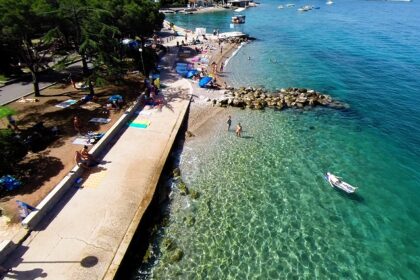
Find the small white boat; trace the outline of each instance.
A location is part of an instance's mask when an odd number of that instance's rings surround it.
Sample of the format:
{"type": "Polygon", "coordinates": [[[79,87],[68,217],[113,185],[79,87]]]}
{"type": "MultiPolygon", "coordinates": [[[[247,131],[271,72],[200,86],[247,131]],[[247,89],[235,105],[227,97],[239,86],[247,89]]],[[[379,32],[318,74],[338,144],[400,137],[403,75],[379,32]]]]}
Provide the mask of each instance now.
{"type": "Polygon", "coordinates": [[[294,7],[296,5],[294,4],[286,4],[286,7],[290,8],[288,7],[294,7]]]}
{"type": "Polygon", "coordinates": [[[158,11],[164,14],[173,14],[177,13],[173,10],[167,9],[162,10],[158,11]]]}
{"type": "Polygon", "coordinates": [[[243,15],[236,15],[238,16],[233,16],[231,20],[232,23],[235,24],[241,24],[245,23],[245,16],[243,15]]]}
{"type": "Polygon", "coordinates": [[[279,5],[278,8],[279,9],[283,9],[285,7],[283,5],[279,5]]]}
{"type": "Polygon", "coordinates": [[[304,6],[302,6],[302,7],[297,10],[301,12],[306,12],[312,10],[312,6],[306,5],[304,6]]]}
{"type": "Polygon", "coordinates": [[[235,12],[241,12],[245,10],[247,8],[238,8],[233,11],[235,12]]]}
{"type": "Polygon", "coordinates": [[[331,187],[340,189],[346,192],[347,193],[354,193],[357,189],[357,188],[341,180],[343,178],[336,176],[329,172],[327,172],[324,176],[331,186],[331,187]]]}
{"type": "Polygon", "coordinates": [[[331,0],[329,0],[326,2],[327,5],[331,5],[335,3],[331,0]]]}

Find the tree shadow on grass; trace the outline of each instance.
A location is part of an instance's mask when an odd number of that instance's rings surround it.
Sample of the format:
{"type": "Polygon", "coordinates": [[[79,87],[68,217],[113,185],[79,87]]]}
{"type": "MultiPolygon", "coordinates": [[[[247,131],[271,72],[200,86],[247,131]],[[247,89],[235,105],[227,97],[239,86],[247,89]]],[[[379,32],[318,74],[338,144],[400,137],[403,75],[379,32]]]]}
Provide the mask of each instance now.
{"type": "Polygon", "coordinates": [[[60,159],[55,157],[49,156],[45,154],[34,154],[33,156],[17,165],[17,175],[23,183],[21,187],[13,191],[8,192],[6,196],[12,196],[33,193],[39,188],[47,181],[51,178],[57,175],[64,167],[64,166],[60,159]]]}

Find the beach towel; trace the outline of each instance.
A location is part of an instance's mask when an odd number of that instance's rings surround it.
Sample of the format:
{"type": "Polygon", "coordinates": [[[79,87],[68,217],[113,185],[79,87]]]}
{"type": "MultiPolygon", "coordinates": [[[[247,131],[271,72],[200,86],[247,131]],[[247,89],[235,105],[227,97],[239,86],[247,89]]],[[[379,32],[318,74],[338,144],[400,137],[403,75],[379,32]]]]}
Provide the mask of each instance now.
{"type": "Polygon", "coordinates": [[[70,100],[67,100],[56,105],[54,106],[57,107],[62,108],[66,108],[76,103],[77,103],[77,101],[72,99],[68,99],[70,100]]]}
{"type": "Polygon", "coordinates": [[[72,143],[78,145],[92,145],[92,143],[90,143],[90,138],[82,137],[76,137],[72,143]]]}
{"type": "Polygon", "coordinates": [[[140,110],[139,115],[148,116],[149,116],[153,113],[150,111],[141,111],[140,110]]]}
{"type": "Polygon", "coordinates": [[[80,106],[80,108],[84,108],[83,109],[92,111],[97,109],[102,107],[101,106],[101,105],[97,103],[91,102],[90,101],[80,106]]]}
{"type": "Polygon", "coordinates": [[[93,118],[88,121],[90,122],[105,124],[108,123],[112,120],[108,118],[93,118]]]}
{"type": "Polygon", "coordinates": [[[149,120],[138,120],[131,122],[129,125],[129,127],[138,128],[146,128],[150,125],[151,121],[149,120]]]}

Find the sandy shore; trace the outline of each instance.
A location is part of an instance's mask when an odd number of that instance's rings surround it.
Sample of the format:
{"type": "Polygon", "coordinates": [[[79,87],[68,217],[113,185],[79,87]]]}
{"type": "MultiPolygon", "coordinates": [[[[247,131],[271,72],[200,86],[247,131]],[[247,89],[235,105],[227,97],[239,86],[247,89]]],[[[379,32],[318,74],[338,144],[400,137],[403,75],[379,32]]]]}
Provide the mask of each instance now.
{"type": "MultiPolygon", "coordinates": [[[[188,118],[188,130],[196,136],[199,137],[205,132],[210,120],[221,114],[226,115],[224,108],[214,107],[212,102],[210,100],[223,96],[225,91],[224,87],[226,81],[223,73],[219,71],[221,63],[225,63],[227,59],[230,59],[233,54],[240,46],[239,44],[224,42],[219,45],[218,38],[210,34],[205,35],[209,40],[204,40],[204,43],[192,46],[192,48],[198,47],[207,49],[207,53],[203,56],[207,57],[209,61],[207,65],[203,64],[194,65],[202,69],[203,65],[208,73],[212,73],[212,64],[214,61],[217,65],[217,72],[215,73],[217,84],[221,86],[221,90],[215,90],[200,88],[197,81],[189,80],[192,85],[194,94],[190,107],[188,118]]],[[[179,35],[171,40],[165,43],[166,46],[176,46],[176,41],[181,42],[184,38],[184,36],[187,32],[188,42],[193,38],[192,32],[176,25],[175,29],[179,35]]],[[[170,33],[169,22],[166,21],[164,25],[166,30],[162,30],[170,33]]]]}
{"type": "Polygon", "coordinates": [[[198,8],[198,10],[193,12],[196,13],[204,13],[215,12],[226,11],[230,9],[226,9],[222,7],[206,7],[204,8],[198,8]]]}
{"type": "MultiPolygon", "coordinates": [[[[229,9],[226,9],[222,7],[218,6],[214,6],[212,7],[198,7],[196,11],[193,11],[194,14],[208,13],[215,12],[225,11],[229,11],[229,9]]],[[[163,10],[167,10],[178,11],[182,11],[187,8],[185,7],[181,8],[176,8],[160,9],[163,10]]]]}

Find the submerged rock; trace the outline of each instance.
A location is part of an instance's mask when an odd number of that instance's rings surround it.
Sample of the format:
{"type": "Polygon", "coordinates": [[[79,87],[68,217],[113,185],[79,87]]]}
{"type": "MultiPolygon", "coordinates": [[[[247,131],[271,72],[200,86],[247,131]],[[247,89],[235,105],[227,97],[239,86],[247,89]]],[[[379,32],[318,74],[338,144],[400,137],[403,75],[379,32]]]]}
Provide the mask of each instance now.
{"type": "Polygon", "coordinates": [[[173,176],[175,177],[179,177],[181,174],[181,172],[179,168],[178,167],[174,169],[173,172],[173,176]]]}
{"type": "Polygon", "coordinates": [[[188,195],[189,192],[187,187],[185,183],[181,180],[180,181],[177,186],[179,190],[181,195],[188,195]]]}
{"type": "Polygon", "coordinates": [[[168,237],[165,237],[162,242],[163,247],[167,250],[170,251],[174,250],[175,248],[176,250],[176,244],[174,240],[168,237]]]}
{"type": "Polygon", "coordinates": [[[190,131],[186,131],[185,135],[186,135],[187,138],[190,138],[196,136],[190,131]]]}
{"type": "Polygon", "coordinates": [[[200,195],[198,191],[194,190],[191,190],[190,193],[190,197],[193,199],[198,199],[200,195]]]}
{"type": "Polygon", "coordinates": [[[187,226],[192,227],[195,223],[195,217],[191,216],[188,216],[184,218],[184,220],[187,225],[187,226]]]}
{"type": "Polygon", "coordinates": [[[184,254],[182,250],[178,248],[176,248],[172,254],[170,256],[170,260],[172,263],[179,262],[182,258],[184,254]]]}

